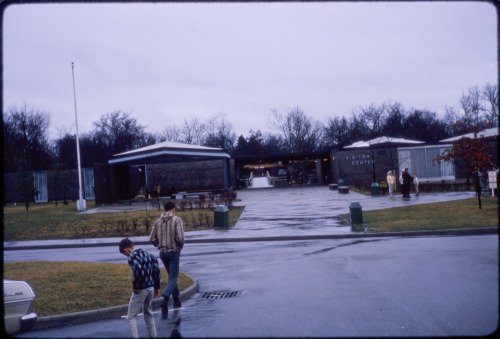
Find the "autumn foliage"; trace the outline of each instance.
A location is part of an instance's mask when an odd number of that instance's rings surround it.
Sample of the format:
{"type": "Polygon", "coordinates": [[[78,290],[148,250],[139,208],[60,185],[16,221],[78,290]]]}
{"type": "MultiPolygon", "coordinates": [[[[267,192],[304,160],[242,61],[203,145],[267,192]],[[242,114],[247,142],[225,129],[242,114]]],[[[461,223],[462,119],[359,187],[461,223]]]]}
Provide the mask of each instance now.
{"type": "MultiPolygon", "coordinates": [[[[440,164],[440,161],[454,161],[457,166],[461,168],[467,179],[475,178],[476,190],[478,193],[478,197],[480,200],[479,176],[486,176],[486,171],[498,168],[498,164],[494,163],[492,159],[493,152],[495,152],[495,148],[493,144],[488,144],[483,137],[477,137],[481,129],[477,127],[468,127],[469,133],[473,134],[472,138],[466,136],[452,142],[452,149],[447,149],[440,155],[432,160],[440,164]]],[[[479,199],[479,206],[481,209],[481,203],[479,199]]]]}

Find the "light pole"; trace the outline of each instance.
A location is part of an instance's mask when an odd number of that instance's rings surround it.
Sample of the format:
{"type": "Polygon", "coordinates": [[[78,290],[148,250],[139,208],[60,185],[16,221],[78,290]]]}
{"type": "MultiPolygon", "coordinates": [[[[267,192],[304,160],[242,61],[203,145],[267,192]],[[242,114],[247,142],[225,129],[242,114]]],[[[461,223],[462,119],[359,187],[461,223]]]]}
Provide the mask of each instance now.
{"type": "Polygon", "coordinates": [[[76,131],[76,138],[77,158],[78,168],[79,190],[79,199],[77,202],[77,210],[80,211],[85,211],[86,209],[86,201],[83,197],[82,186],[81,172],[80,155],[79,143],[78,124],[77,114],[76,93],[75,87],[74,70],[74,65],[72,61],[72,76],[73,82],[74,104],[75,115],[76,131]]]}

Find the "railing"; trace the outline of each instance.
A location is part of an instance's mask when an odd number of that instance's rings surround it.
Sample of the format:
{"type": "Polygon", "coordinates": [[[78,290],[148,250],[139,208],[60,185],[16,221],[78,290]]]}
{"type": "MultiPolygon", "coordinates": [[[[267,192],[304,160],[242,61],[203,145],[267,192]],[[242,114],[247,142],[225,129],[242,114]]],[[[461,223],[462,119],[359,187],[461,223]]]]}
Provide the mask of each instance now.
{"type": "Polygon", "coordinates": [[[268,170],[267,172],[266,170],[267,178],[268,185],[272,185],[273,178],[271,176],[268,170]]]}

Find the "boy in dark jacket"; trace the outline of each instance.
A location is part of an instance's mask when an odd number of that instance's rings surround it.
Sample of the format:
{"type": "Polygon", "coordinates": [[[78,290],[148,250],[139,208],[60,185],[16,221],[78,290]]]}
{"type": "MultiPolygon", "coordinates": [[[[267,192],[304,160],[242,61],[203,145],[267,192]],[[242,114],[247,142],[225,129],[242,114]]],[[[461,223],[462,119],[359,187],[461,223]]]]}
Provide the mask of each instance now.
{"type": "Polygon", "coordinates": [[[160,287],[161,275],[158,264],[157,258],[153,255],[141,249],[136,249],[135,245],[130,239],[126,238],[121,241],[119,245],[119,249],[120,253],[128,257],[128,263],[131,267],[133,272],[132,286],[133,290],[128,309],[127,322],[132,338],[138,338],[138,334],[136,316],[143,311],[149,337],[154,339],[157,335],[152,310],[152,299],[158,296],[160,287]]]}

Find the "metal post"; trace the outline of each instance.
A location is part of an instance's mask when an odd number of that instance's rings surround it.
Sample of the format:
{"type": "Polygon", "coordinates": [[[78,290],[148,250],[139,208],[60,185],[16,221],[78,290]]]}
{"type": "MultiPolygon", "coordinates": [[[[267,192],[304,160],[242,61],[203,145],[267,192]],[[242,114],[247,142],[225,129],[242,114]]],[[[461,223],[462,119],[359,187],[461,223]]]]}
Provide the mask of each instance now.
{"type": "Polygon", "coordinates": [[[79,141],[78,124],[77,113],[76,94],[74,74],[74,65],[72,61],[72,77],[73,81],[74,103],[75,116],[76,130],[76,141],[78,170],[79,186],[79,199],[77,203],[77,207],[78,211],[85,211],[86,209],[86,202],[83,198],[82,186],[81,171],[80,156],[79,141]]]}

